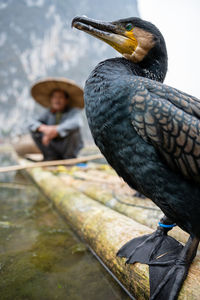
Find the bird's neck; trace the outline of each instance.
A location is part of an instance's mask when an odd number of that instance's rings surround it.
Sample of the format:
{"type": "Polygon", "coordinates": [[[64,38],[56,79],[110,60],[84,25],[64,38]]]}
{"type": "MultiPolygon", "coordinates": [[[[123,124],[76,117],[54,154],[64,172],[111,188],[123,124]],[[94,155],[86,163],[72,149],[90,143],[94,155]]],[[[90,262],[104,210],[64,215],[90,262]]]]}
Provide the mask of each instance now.
{"type": "Polygon", "coordinates": [[[140,73],[140,77],[141,76],[154,80],[161,82],[163,82],[165,78],[167,71],[167,60],[165,59],[152,59],[144,61],[145,60],[140,63],[137,64],[137,68],[140,73]]]}
{"type": "Polygon", "coordinates": [[[133,64],[133,69],[136,68],[140,74],[139,75],[147,78],[161,82],[163,82],[165,78],[167,72],[168,64],[168,58],[167,51],[164,39],[161,43],[157,43],[156,47],[152,48],[144,59],[140,62],[136,64],[133,64]]]}
{"type": "Polygon", "coordinates": [[[100,63],[99,67],[103,66],[104,72],[105,70],[107,71],[103,74],[109,74],[113,73],[120,75],[127,72],[129,73],[130,71],[134,75],[143,77],[160,82],[163,82],[165,78],[167,71],[167,58],[159,59],[146,59],[139,63],[132,63],[134,62],[128,60],[123,57],[119,57],[115,58],[109,59],[101,63],[100,63]]]}

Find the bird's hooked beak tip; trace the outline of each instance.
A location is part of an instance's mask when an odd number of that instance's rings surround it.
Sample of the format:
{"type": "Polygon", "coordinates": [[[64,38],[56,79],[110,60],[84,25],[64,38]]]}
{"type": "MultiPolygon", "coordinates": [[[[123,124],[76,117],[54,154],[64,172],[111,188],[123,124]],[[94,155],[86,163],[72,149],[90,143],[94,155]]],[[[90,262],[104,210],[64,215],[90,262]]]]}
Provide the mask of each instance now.
{"type": "Polygon", "coordinates": [[[74,17],[71,23],[71,27],[73,27],[71,28],[76,27],[76,23],[78,22],[79,17],[75,17],[75,19],[74,17]]]}
{"type": "Polygon", "coordinates": [[[91,21],[93,19],[91,19],[84,15],[80,16],[77,16],[73,18],[72,23],[71,22],[72,27],[75,27],[77,23],[80,23],[78,22],[83,23],[87,23],[91,21]]]}
{"type": "Polygon", "coordinates": [[[104,22],[91,19],[86,16],[80,16],[82,17],[76,16],[72,21],[71,26],[83,31],[85,31],[89,33],[95,31],[93,30],[110,31],[115,29],[115,26],[111,24],[113,23],[108,22],[104,22]]]}
{"type": "Polygon", "coordinates": [[[75,27],[76,29],[76,23],[78,22],[78,18],[80,17],[76,17],[72,20],[71,24],[71,28],[75,27]]]}

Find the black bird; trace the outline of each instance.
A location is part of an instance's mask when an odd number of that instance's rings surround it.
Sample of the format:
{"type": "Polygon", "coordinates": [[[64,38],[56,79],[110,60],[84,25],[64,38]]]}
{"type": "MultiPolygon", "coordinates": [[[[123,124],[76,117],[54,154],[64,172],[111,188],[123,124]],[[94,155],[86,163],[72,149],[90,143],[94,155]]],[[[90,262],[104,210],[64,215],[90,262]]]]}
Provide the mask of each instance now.
{"type": "Polygon", "coordinates": [[[190,265],[196,254],[200,236],[200,112],[200,100],[168,86],[163,84],[167,69],[167,52],[164,38],[158,29],[152,24],[138,18],[129,18],[111,22],[102,22],[82,17],[75,17],[72,22],[72,26],[102,40],[110,45],[123,55],[123,57],[108,59],[98,64],[86,81],[84,94],[87,118],[95,142],[110,164],[129,185],[152,200],[163,212],[165,216],[154,233],[131,240],[119,250],[118,256],[126,257],[128,263],[142,262],[150,265],[150,300],[176,300],[181,287],[187,275],[190,265]],[[166,234],[176,224],[191,235],[184,247],[177,241],[166,234]]]}

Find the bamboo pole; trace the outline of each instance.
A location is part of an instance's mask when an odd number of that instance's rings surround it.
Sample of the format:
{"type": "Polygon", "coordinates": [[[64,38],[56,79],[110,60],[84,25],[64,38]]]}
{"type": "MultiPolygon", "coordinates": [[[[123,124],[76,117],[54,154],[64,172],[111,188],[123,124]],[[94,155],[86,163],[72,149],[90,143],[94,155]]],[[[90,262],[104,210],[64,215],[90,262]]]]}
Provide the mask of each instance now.
{"type": "MultiPolygon", "coordinates": [[[[83,181],[74,179],[69,181],[65,174],[60,177],[65,183],[72,186],[72,187],[77,189],[89,197],[117,211],[118,212],[123,214],[134,220],[155,230],[158,226],[158,222],[163,215],[160,209],[154,205],[152,201],[148,199],[141,199],[137,197],[127,197],[122,200],[118,197],[116,191],[114,194],[111,187],[105,187],[105,185],[87,181],[83,181]]],[[[186,243],[189,237],[189,235],[178,227],[176,227],[168,233],[173,237],[181,242],[186,243]]]]}
{"type": "MultiPolygon", "coordinates": [[[[26,159],[25,161],[24,159],[25,163],[24,165],[16,165],[1,167],[0,169],[0,173],[7,172],[16,171],[33,168],[40,167],[45,167],[61,165],[71,165],[75,164],[89,161],[99,159],[104,157],[100,154],[95,154],[97,155],[93,155],[75,158],[62,160],[46,161],[31,163],[27,163],[26,159]]],[[[21,159],[21,163],[23,162],[21,159]]]]}
{"type": "MultiPolygon", "coordinates": [[[[53,202],[57,208],[64,216],[74,229],[89,245],[105,264],[131,293],[137,300],[144,300],[149,298],[149,290],[148,267],[147,265],[137,263],[133,265],[125,265],[125,260],[116,257],[116,252],[121,246],[132,238],[145,234],[152,233],[151,229],[101,204],[75,189],[64,185],[60,177],[38,168],[28,170],[28,172],[43,191],[53,202]]],[[[187,278],[183,286],[178,299],[181,300],[199,300],[200,286],[199,280],[200,276],[200,260],[196,258],[191,268],[187,278]]]]}

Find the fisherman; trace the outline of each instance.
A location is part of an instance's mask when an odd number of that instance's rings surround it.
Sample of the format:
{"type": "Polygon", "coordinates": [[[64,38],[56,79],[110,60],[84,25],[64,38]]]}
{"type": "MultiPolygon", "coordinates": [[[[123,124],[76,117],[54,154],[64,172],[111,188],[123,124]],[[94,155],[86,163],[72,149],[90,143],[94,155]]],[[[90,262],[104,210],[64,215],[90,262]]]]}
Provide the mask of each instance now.
{"type": "Polygon", "coordinates": [[[83,90],[72,81],[67,79],[59,78],[56,79],[50,78],[38,82],[32,86],[31,93],[33,98],[44,107],[48,107],[47,111],[43,113],[40,117],[31,122],[29,129],[35,142],[43,154],[45,160],[67,159],[76,157],[83,145],[81,134],[82,119],[81,116],[81,109],[84,105],[83,98],[83,90]]]}

